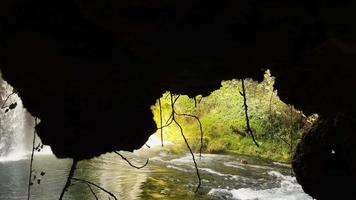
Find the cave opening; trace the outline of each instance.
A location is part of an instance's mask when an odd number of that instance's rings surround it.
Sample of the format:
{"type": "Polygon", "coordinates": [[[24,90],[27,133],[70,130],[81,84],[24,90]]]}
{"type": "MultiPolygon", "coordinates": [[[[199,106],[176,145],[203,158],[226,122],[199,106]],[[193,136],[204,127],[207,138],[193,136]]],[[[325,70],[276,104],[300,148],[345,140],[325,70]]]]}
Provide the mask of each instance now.
{"type": "MultiPolygon", "coordinates": [[[[158,129],[141,148],[133,152],[121,151],[116,153],[108,153],[95,158],[78,162],[70,186],[64,194],[64,199],[84,199],[113,197],[111,194],[123,199],[200,199],[249,199],[253,198],[266,199],[311,199],[302,189],[294,178],[290,164],[293,153],[303,133],[307,132],[317,120],[318,114],[307,116],[290,105],[284,103],[278,98],[278,93],[274,88],[274,78],[268,69],[264,75],[264,79],[260,82],[249,79],[244,79],[245,98],[242,93],[242,81],[238,79],[222,81],[220,88],[205,96],[199,95],[191,98],[187,95],[166,92],[150,107],[158,129]],[[254,143],[247,129],[244,100],[247,102],[250,125],[259,147],[254,143]],[[196,170],[199,170],[201,185],[197,188],[196,170]],[[172,123],[172,112],[176,115],[176,124],[172,123]]],[[[5,81],[1,79],[1,120],[1,157],[0,161],[1,171],[0,199],[15,199],[27,195],[27,181],[32,139],[36,120],[26,111],[16,90],[5,81]],[[9,141],[8,134],[15,136],[9,141]],[[18,186],[9,188],[8,184],[18,186]]],[[[42,144],[40,138],[35,136],[36,141],[32,147],[35,151],[30,182],[30,199],[57,199],[66,182],[72,163],[70,159],[59,159],[55,157],[48,146],[42,144]]]]}

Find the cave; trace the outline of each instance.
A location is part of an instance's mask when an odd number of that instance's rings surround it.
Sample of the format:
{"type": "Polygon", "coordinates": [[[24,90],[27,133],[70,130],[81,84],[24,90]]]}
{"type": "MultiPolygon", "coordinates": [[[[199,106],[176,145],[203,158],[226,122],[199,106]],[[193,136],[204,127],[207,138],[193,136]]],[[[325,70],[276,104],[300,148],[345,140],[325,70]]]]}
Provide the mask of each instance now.
{"type": "Polygon", "coordinates": [[[304,136],[297,149],[292,163],[298,181],[306,192],[316,199],[333,199],[340,197],[355,196],[354,185],[355,175],[355,96],[352,90],[356,84],[354,69],[356,62],[354,14],[355,2],[346,0],[336,1],[272,1],[224,0],[217,2],[195,0],[189,1],[142,1],[138,0],[130,1],[38,0],[34,1],[4,0],[0,2],[0,67],[3,78],[15,88],[26,109],[40,120],[36,130],[43,143],[50,146],[57,158],[71,158],[77,160],[91,159],[106,153],[122,150],[129,151],[142,147],[156,128],[150,108],[165,91],[194,97],[198,95],[207,96],[219,87],[222,80],[250,78],[262,82],[264,70],[270,69],[276,78],[275,86],[281,99],[308,114],[316,113],[320,114],[320,122],[304,136]]]}

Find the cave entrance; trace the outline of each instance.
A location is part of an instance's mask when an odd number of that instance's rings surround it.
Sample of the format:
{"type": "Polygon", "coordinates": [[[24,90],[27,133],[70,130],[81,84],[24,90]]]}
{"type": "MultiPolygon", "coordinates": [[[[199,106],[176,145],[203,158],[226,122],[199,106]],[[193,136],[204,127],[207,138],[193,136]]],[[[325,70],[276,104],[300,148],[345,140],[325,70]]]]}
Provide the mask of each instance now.
{"type": "Polygon", "coordinates": [[[274,89],[275,78],[271,74],[268,69],[264,75],[264,79],[261,83],[250,79],[245,79],[243,84],[241,80],[236,80],[222,81],[221,86],[218,90],[213,91],[209,96],[203,97],[199,95],[190,99],[187,95],[173,95],[168,92],[164,93],[151,108],[158,128],[155,134],[155,140],[149,140],[158,146],[159,142],[158,137],[175,145],[170,145],[169,149],[174,152],[182,151],[186,145],[184,139],[181,134],[180,128],[182,128],[185,136],[195,153],[201,151],[208,153],[236,153],[260,157],[288,163],[290,161],[297,144],[303,134],[309,130],[318,117],[317,114],[307,116],[292,106],[282,102],[278,96],[278,91],[274,89]],[[175,120],[178,124],[172,120],[172,101],[174,105],[175,120]],[[252,140],[251,134],[255,137],[256,143],[252,140]]]}
{"type": "MultiPolygon", "coordinates": [[[[291,175],[290,159],[295,147],[303,132],[310,128],[318,115],[307,116],[293,107],[284,103],[279,99],[277,91],[273,88],[274,78],[268,70],[262,83],[248,79],[244,80],[245,98],[243,94],[241,80],[235,80],[223,81],[220,88],[206,97],[198,96],[191,98],[185,95],[172,94],[168,92],[164,93],[151,108],[156,123],[158,128],[143,147],[132,153],[128,152],[109,153],[93,159],[80,161],[76,166],[75,176],[71,185],[65,194],[65,199],[103,199],[112,198],[111,194],[126,200],[147,199],[152,200],[165,199],[178,200],[185,199],[210,200],[229,199],[296,199],[300,200],[311,199],[302,189],[291,175]],[[259,147],[255,144],[247,130],[245,104],[248,104],[248,112],[249,125],[259,147]],[[197,182],[195,164],[199,170],[201,185],[196,194],[197,182]],[[174,109],[176,123],[172,122],[172,113],[174,109]],[[188,143],[190,150],[186,148],[188,143]],[[174,105],[172,111],[172,101],[174,105]]],[[[58,159],[52,154],[40,154],[36,152],[30,181],[31,199],[42,199],[46,200],[57,199],[66,181],[73,162],[69,159],[58,159]]],[[[0,175],[0,199],[17,199],[27,194],[29,157],[10,161],[0,161],[1,170],[0,175]],[[17,187],[4,187],[9,184],[17,187]]],[[[7,103],[9,111],[3,111],[2,116],[8,115],[17,110],[24,110],[21,101],[9,85],[2,93],[2,102],[13,93],[15,94],[7,103]],[[16,110],[10,108],[16,102],[16,110]]],[[[26,131],[33,133],[34,121],[32,116],[28,114],[20,119],[27,119],[23,123],[27,124],[26,131]]],[[[11,119],[18,119],[13,114],[11,119]]],[[[14,124],[7,120],[6,124],[14,124]]]]}

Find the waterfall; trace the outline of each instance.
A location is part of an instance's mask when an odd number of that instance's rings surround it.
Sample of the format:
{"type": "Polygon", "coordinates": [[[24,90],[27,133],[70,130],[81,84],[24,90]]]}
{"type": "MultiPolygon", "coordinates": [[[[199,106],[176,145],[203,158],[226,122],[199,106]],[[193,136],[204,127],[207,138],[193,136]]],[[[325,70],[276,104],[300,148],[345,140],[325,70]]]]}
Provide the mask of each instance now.
{"type": "Polygon", "coordinates": [[[34,123],[34,118],[26,110],[23,106],[22,101],[16,93],[13,93],[14,89],[7,82],[2,79],[0,73],[0,161],[9,160],[16,160],[20,159],[25,158],[28,154],[30,150],[31,138],[33,137],[34,123]],[[10,109],[10,105],[12,105],[12,110],[10,109]],[[16,103],[15,109],[13,107],[16,103]]]}

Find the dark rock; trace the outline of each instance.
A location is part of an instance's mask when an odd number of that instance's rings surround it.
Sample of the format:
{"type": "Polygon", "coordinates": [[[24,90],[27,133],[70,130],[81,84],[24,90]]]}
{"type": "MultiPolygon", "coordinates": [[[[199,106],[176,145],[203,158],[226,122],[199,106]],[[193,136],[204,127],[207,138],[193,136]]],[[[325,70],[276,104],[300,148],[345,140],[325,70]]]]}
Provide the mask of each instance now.
{"type": "Polygon", "coordinates": [[[356,191],[354,189],[356,177],[356,119],[340,114],[319,122],[309,133],[305,134],[302,140],[298,145],[292,164],[298,181],[302,186],[305,192],[317,199],[347,199],[356,195],[356,191]]]}

